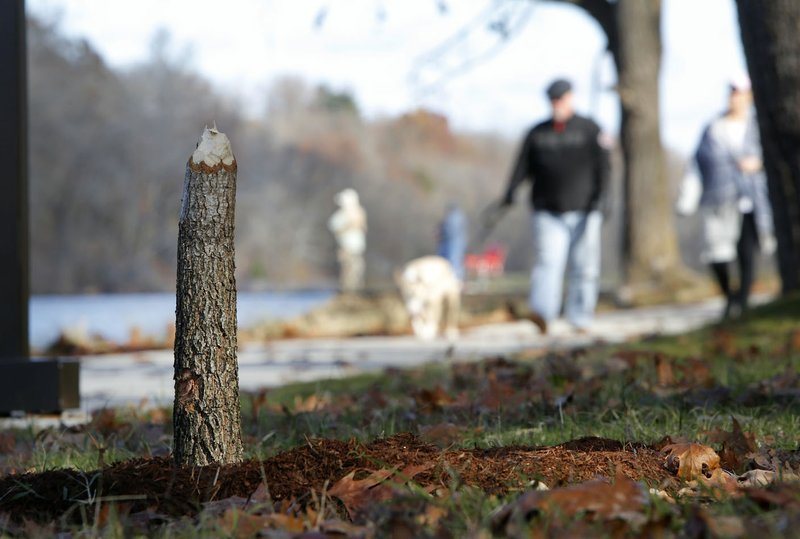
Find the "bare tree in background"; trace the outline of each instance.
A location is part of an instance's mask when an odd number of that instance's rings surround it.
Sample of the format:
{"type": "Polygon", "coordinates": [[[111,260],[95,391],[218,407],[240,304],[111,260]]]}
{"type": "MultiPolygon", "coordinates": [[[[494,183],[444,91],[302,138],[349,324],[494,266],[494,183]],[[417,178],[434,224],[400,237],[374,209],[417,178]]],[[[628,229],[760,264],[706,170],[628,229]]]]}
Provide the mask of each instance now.
{"type": "MultiPolygon", "coordinates": [[[[659,106],[659,78],[662,48],[661,39],[661,0],[548,0],[572,5],[581,8],[599,24],[605,34],[618,74],[618,92],[621,108],[621,139],[625,168],[625,219],[623,247],[627,282],[632,285],[668,283],[682,265],[673,221],[672,194],[666,173],[664,156],[660,135],[659,106]]],[[[494,54],[499,43],[518,33],[529,15],[528,10],[537,0],[507,0],[493,3],[491,8],[481,16],[483,25],[471,23],[459,35],[447,41],[438,49],[423,59],[423,68],[440,70],[445,78],[457,74],[479,60],[494,54]],[[470,42],[468,36],[474,32],[485,33],[487,28],[497,36],[494,43],[484,37],[483,45],[470,54],[457,53],[455,60],[446,60],[451,51],[470,42]]]]}
{"type": "MultiPolygon", "coordinates": [[[[186,64],[162,31],[157,34],[150,58],[123,71],[106,65],[89,43],[63,36],[56,22],[29,20],[30,83],[32,290],[36,293],[174,291],[180,185],[173,180],[181,172],[188,145],[205,123],[215,118],[237,142],[237,159],[249,165],[237,173],[237,281],[241,290],[280,286],[325,286],[336,273],[335,244],[324,223],[334,207],[333,194],[348,186],[358,190],[372,216],[368,233],[367,278],[370,285],[391,284],[391,271],[405,261],[435,251],[435,226],[449,198],[460,200],[469,214],[476,214],[495,189],[485,179],[503,176],[513,155],[513,144],[493,134],[468,134],[451,131],[446,118],[421,110],[393,117],[370,119],[359,114],[356,102],[340,89],[318,87],[294,78],[277,84],[264,117],[246,117],[234,96],[217,90],[186,64]],[[406,222],[402,234],[397,233],[397,222],[406,222]]],[[[500,231],[512,246],[507,268],[512,272],[527,268],[529,243],[522,212],[500,224],[500,231]]]]}
{"type": "Polygon", "coordinates": [[[146,291],[174,289],[175,239],[180,188],[173,180],[188,149],[185,142],[193,139],[210,116],[227,126],[228,134],[235,137],[243,122],[237,108],[211,87],[207,81],[188,70],[164,50],[165,34],[159,33],[152,57],[125,72],[110,68],[87,42],[62,37],[55,23],[29,19],[28,32],[30,65],[31,215],[31,275],[33,293],[51,292],[70,293],[89,291],[146,291]],[[131,133],[147,134],[131,137],[131,133]]]}
{"type": "Polygon", "coordinates": [[[800,102],[798,98],[800,90],[800,4],[796,0],[737,0],[742,40],[752,81],[771,200],[773,207],[776,236],[778,243],[778,260],[784,293],[800,290],[800,102]]]}

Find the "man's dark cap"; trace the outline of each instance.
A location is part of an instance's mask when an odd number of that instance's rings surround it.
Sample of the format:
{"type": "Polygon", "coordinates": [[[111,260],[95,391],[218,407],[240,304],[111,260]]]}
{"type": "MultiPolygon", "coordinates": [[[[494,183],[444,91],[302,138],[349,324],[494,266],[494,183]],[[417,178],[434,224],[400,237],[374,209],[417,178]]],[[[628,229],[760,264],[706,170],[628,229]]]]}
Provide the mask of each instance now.
{"type": "Polygon", "coordinates": [[[567,93],[572,90],[572,85],[568,80],[564,79],[557,79],[551,83],[548,87],[546,91],[547,96],[551,101],[559,99],[567,93]]]}

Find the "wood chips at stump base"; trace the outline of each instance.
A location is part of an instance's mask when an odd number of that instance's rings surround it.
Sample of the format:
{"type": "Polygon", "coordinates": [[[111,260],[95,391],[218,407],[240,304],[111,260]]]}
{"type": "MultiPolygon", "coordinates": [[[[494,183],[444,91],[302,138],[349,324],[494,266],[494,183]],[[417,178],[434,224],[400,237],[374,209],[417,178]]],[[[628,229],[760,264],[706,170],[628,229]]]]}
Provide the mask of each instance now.
{"type": "Polygon", "coordinates": [[[489,494],[503,495],[511,491],[526,489],[526,482],[536,478],[551,487],[591,480],[599,476],[612,477],[617,473],[655,485],[671,477],[663,465],[664,455],[651,448],[598,438],[585,438],[550,447],[509,447],[444,450],[424,442],[412,434],[400,434],[365,444],[354,441],[316,439],[266,460],[219,466],[191,467],[176,467],[170,458],[141,458],[117,463],[97,471],[58,470],[9,476],[0,479],[0,511],[17,520],[28,518],[42,522],[55,520],[70,511],[73,519],[79,518],[75,503],[88,498],[87,483],[103,497],[113,496],[128,504],[131,512],[147,509],[166,515],[192,515],[198,512],[202,502],[237,497],[248,498],[265,479],[271,496],[275,501],[295,499],[301,504],[310,499],[311,490],[320,493],[324,487],[355,471],[357,478],[374,470],[433,463],[431,467],[414,477],[414,482],[422,486],[449,487],[452,482],[451,469],[457,473],[462,484],[478,487],[489,494]]]}

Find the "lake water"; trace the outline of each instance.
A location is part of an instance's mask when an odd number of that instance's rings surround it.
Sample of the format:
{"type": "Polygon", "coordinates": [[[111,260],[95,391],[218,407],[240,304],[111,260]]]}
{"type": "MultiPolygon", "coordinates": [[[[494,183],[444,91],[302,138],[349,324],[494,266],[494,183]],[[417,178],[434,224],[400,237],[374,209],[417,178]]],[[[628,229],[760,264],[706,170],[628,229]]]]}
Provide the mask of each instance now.
{"type": "MultiPolygon", "coordinates": [[[[79,328],[89,334],[97,334],[116,342],[125,342],[129,337],[131,329],[137,327],[143,334],[159,338],[165,336],[168,326],[175,321],[175,295],[168,293],[151,294],[48,295],[32,296],[29,304],[30,332],[30,343],[32,347],[40,349],[52,343],[65,328],[79,328]]],[[[267,320],[287,318],[305,313],[333,296],[332,291],[298,291],[294,292],[242,292],[238,294],[237,315],[239,327],[246,328],[267,320]]]]}

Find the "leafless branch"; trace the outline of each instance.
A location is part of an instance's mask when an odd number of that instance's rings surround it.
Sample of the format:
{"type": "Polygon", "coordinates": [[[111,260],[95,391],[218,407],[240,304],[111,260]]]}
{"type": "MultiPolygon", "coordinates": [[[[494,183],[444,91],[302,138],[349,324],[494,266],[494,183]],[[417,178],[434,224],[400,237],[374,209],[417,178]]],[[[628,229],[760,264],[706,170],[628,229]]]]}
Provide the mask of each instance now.
{"type": "MultiPolygon", "coordinates": [[[[537,0],[495,0],[492,4],[456,33],[438,46],[418,59],[410,75],[411,82],[420,96],[434,93],[440,89],[450,80],[467,72],[477,65],[488,60],[499,52],[522,29],[529,19],[537,0]]],[[[615,3],[608,0],[544,0],[573,5],[582,9],[600,25],[608,39],[608,49],[613,52],[616,48],[617,37],[615,18],[615,3]]]]}
{"type": "Polygon", "coordinates": [[[478,64],[486,61],[495,55],[514,37],[518,34],[528,21],[536,0],[495,0],[454,35],[429,52],[418,58],[409,77],[418,94],[425,95],[435,92],[448,81],[468,71],[478,64]]]}

